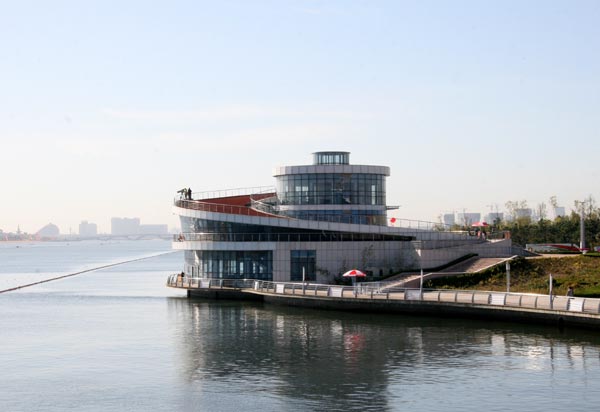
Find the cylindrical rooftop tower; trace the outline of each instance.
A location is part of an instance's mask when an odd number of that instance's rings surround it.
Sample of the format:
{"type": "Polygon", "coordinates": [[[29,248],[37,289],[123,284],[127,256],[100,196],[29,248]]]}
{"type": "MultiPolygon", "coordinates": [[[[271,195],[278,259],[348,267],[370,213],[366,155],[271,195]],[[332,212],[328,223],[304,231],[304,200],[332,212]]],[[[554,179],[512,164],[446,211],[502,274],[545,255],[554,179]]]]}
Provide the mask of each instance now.
{"type": "Polygon", "coordinates": [[[326,152],[317,152],[313,153],[313,165],[348,165],[350,152],[332,152],[328,151],[326,152]]]}
{"type": "Polygon", "coordinates": [[[299,219],[365,224],[386,225],[386,193],[385,178],[391,174],[388,166],[349,165],[349,152],[335,151],[313,152],[313,164],[304,166],[283,166],[275,169],[276,187],[280,213],[299,219]]]}

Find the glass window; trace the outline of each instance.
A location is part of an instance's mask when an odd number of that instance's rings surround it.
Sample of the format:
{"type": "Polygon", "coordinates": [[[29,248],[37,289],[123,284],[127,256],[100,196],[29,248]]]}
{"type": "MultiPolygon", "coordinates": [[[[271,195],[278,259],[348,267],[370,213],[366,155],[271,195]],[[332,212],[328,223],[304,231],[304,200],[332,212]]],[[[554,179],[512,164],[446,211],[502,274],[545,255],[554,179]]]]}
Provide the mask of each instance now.
{"type": "Polygon", "coordinates": [[[385,176],[370,174],[304,174],[300,175],[292,175],[279,177],[278,179],[287,179],[288,184],[278,184],[278,195],[281,203],[294,205],[311,204],[315,205],[322,204],[348,204],[371,205],[385,205],[385,176]]]}
{"type": "Polygon", "coordinates": [[[316,250],[292,250],[290,253],[290,277],[291,281],[303,281],[303,271],[304,273],[304,281],[316,281],[316,250]]]}
{"type": "Polygon", "coordinates": [[[239,279],[246,278],[251,279],[272,280],[272,251],[267,251],[190,251],[190,254],[186,254],[186,264],[190,265],[189,272],[203,278],[239,279]]]}

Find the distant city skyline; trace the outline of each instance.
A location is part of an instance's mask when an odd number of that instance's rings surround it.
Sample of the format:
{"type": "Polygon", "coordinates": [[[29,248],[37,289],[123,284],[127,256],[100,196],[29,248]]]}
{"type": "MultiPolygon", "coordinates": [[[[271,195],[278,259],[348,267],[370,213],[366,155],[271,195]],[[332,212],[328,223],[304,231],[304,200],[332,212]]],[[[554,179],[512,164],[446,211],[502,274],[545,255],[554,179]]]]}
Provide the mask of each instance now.
{"type": "MultiPolygon", "coordinates": [[[[170,225],[163,223],[147,223],[141,224],[140,218],[136,217],[111,217],[106,230],[100,230],[95,222],[84,220],[80,221],[78,225],[78,230],[60,228],[60,234],[114,234],[149,234],[154,229],[160,227],[160,230],[151,233],[162,233],[165,229],[169,231],[179,231],[177,224],[170,225]],[[121,226],[130,229],[134,226],[139,230],[120,230],[121,226]],[[115,225],[119,228],[115,232],[115,225]]],[[[467,222],[473,223],[477,221],[485,221],[492,224],[496,217],[503,221],[515,219],[506,209],[497,205],[488,205],[488,211],[478,210],[453,210],[449,212],[441,212],[437,214],[435,218],[427,221],[434,223],[442,223],[450,226],[455,224],[462,225],[467,222]]],[[[558,205],[554,208],[550,207],[549,201],[541,201],[548,207],[545,213],[545,219],[554,219],[559,216],[564,216],[570,214],[572,210],[577,212],[574,207],[570,208],[558,205]]],[[[530,207],[525,209],[519,210],[520,217],[527,216],[537,219],[540,217],[534,207],[530,207]]],[[[52,222],[48,222],[35,231],[23,230],[19,225],[18,230],[31,234],[34,234],[48,225],[55,223],[52,222]]],[[[0,229],[6,232],[16,233],[17,229],[13,230],[0,229]]],[[[395,217],[393,213],[388,213],[388,218],[391,219],[395,217]]]]}
{"type": "Polygon", "coordinates": [[[272,169],[279,165],[311,164],[308,153],[323,150],[351,151],[353,164],[390,165],[387,193],[388,204],[401,206],[390,217],[437,222],[440,214],[461,210],[486,213],[491,205],[526,199],[531,208],[555,195],[568,214],[574,202],[590,195],[600,200],[598,154],[600,150],[600,54],[600,1],[499,2],[381,1],[207,2],[174,1],[160,5],[135,0],[117,3],[65,1],[58,2],[7,2],[0,16],[0,46],[3,51],[0,108],[1,177],[0,229],[10,233],[19,228],[32,234],[50,222],[65,232],[76,232],[82,220],[97,223],[100,234],[110,231],[110,216],[135,216],[146,222],[179,225],[170,208],[178,189],[190,186],[194,192],[273,184],[272,169]]]}
{"type": "Polygon", "coordinates": [[[0,228],[4,233],[14,233],[23,232],[29,234],[34,234],[41,233],[55,236],[59,234],[62,235],[68,235],[93,236],[105,234],[118,235],[138,235],[167,234],[171,228],[166,224],[158,223],[147,224],[147,223],[142,224],[140,218],[128,218],[112,217],[110,220],[110,226],[108,231],[99,230],[96,223],[84,220],[79,223],[77,231],[70,227],[67,232],[51,222],[36,230],[30,232],[25,230],[18,226],[16,230],[5,230],[0,228]],[[52,231],[47,231],[49,227],[52,231]]]}

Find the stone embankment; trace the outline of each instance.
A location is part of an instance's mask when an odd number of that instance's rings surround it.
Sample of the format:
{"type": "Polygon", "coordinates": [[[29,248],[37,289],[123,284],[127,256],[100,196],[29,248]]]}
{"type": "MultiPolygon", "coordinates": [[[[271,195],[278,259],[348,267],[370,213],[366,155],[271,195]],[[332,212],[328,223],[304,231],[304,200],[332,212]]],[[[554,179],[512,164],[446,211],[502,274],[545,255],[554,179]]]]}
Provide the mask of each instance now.
{"type": "Polygon", "coordinates": [[[347,310],[432,316],[472,318],[553,325],[561,327],[576,327],[600,329],[600,299],[572,298],[561,296],[473,291],[441,290],[422,290],[409,288],[385,289],[376,286],[362,285],[355,288],[342,286],[261,281],[251,280],[224,280],[192,279],[170,276],[166,286],[187,289],[189,297],[198,297],[216,299],[232,299],[259,300],[267,303],[318,309],[339,310],[347,310]]]}

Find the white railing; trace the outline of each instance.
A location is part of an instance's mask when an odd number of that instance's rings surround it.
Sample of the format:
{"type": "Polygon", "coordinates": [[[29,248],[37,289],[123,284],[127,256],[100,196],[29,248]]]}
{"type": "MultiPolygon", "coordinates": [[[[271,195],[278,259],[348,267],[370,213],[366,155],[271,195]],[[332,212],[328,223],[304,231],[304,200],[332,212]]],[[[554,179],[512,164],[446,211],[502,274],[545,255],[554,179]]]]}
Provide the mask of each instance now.
{"type": "Polygon", "coordinates": [[[235,188],[231,189],[217,190],[213,191],[193,192],[192,195],[192,199],[197,200],[238,196],[257,194],[274,193],[276,188],[272,186],[257,186],[255,187],[235,188]]]}
{"type": "Polygon", "coordinates": [[[183,233],[172,235],[173,242],[196,241],[225,242],[317,242],[334,241],[338,242],[349,241],[375,241],[410,240],[410,237],[402,235],[394,235],[376,233],[334,232],[315,231],[302,233],[296,232],[270,233],[183,233]]]}
{"type": "Polygon", "coordinates": [[[279,212],[276,207],[275,205],[261,201],[262,200],[255,200],[251,195],[250,197],[251,203],[250,207],[256,210],[271,214],[279,214],[279,212]]]}
{"type": "Polygon", "coordinates": [[[169,275],[166,286],[190,289],[198,288],[243,289],[248,289],[253,287],[255,280],[253,279],[213,279],[190,277],[179,274],[169,275]]]}
{"type": "Polygon", "coordinates": [[[269,293],[281,295],[294,295],[313,296],[333,298],[351,298],[373,300],[422,300],[420,301],[482,306],[500,306],[548,311],[564,311],[600,315],[600,299],[592,298],[577,298],[565,296],[554,296],[538,294],[498,292],[490,291],[438,289],[399,288],[392,288],[388,287],[384,289],[372,284],[359,284],[355,287],[350,286],[295,282],[278,282],[248,279],[214,279],[194,278],[178,275],[171,275],[167,282],[167,286],[191,289],[212,289],[216,288],[225,289],[250,290],[261,293],[269,293]]]}
{"type": "Polygon", "coordinates": [[[418,231],[422,230],[429,231],[450,231],[452,226],[441,223],[431,222],[432,221],[413,220],[401,218],[394,218],[395,220],[388,219],[390,226],[397,227],[405,229],[413,229],[418,231]]]}

